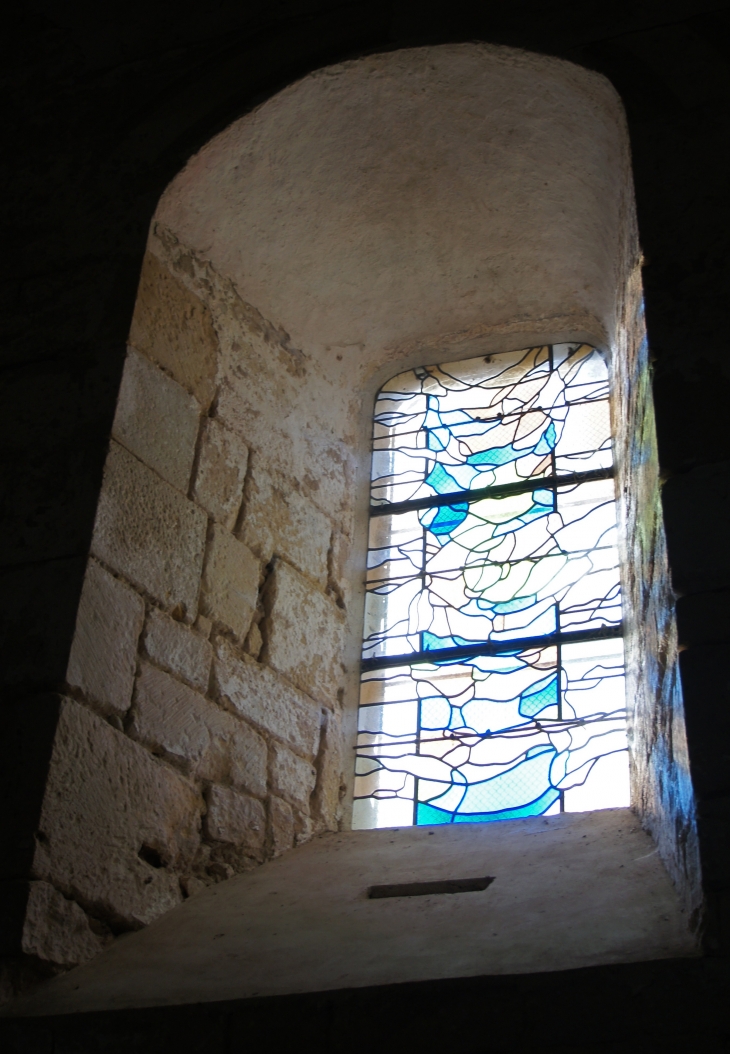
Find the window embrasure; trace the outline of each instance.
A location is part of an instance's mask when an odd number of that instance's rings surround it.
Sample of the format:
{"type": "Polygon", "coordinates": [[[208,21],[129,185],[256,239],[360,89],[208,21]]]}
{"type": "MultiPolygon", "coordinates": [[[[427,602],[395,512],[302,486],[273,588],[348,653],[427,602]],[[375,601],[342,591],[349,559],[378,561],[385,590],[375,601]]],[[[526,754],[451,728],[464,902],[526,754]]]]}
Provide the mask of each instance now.
{"type": "Polygon", "coordinates": [[[380,391],[375,408],[370,532],[356,782],[353,821],[358,828],[487,821],[628,805],[629,797],[621,610],[607,366],[599,352],[584,344],[559,344],[420,368],[393,377],[380,391]]]}

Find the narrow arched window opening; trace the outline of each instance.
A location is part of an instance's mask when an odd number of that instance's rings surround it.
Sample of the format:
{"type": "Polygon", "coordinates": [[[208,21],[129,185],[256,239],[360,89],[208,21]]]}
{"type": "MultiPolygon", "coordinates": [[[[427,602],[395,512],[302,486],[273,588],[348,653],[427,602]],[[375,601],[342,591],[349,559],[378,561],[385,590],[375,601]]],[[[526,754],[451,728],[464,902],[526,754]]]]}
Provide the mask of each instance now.
{"type": "Polygon", "coordinates": [[[586,344],[551,345],[411,370],[392,379],[378,393],[374,419],[370,530],[354,814],[355,827],[476,822],[629,805],[621,601],[610,415],[608,366],[599,352],[586,344]]]}

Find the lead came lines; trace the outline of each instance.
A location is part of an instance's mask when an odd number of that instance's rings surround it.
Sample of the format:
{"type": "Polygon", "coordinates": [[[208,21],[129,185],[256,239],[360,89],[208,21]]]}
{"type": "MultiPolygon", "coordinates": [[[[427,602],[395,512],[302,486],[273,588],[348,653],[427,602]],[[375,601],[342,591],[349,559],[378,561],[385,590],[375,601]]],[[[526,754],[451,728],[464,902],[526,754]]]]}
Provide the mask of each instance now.
{"type": "Polygon", "coordinates": [[[621,626],[606,366],[596,351],[583,345],[560,345],[411,371],[385,384],[376,405],[370,554],[354,826],[477,821],[623,803],[627,793],[621,626]]]}

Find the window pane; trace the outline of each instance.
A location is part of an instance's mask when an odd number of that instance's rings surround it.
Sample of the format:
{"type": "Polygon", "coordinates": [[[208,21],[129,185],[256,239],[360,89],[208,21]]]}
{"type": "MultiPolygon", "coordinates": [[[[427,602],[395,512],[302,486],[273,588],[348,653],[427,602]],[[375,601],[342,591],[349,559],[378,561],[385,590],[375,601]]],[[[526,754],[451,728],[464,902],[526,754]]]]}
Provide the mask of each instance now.
{"type": "Polygon", "coordinates": [[[482,821],[626,803],[628,791],[619,574],[606,364],[596,350],[584,345],[557,345],[408,371],[386,384],[376,402],[372,483],[373,514],[370,526],[355,826],[482,821]]]}

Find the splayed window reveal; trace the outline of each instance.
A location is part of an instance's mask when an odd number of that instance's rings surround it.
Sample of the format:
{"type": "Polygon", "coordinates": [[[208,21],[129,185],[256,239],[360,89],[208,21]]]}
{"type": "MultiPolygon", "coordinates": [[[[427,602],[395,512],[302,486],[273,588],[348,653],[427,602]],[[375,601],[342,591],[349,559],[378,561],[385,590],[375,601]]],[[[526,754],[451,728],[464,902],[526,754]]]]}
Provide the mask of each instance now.
{"type": "Polygon", "coordinates": [[[395,377],[379,391],[374,418],[370,530],[353,825],[357,828],[488,821],[629,805],[621,607],[607,366],[597,349],[582,344],[559,344],[415,369],[395,377]]]}

